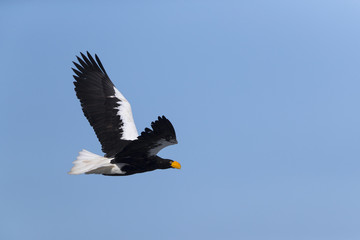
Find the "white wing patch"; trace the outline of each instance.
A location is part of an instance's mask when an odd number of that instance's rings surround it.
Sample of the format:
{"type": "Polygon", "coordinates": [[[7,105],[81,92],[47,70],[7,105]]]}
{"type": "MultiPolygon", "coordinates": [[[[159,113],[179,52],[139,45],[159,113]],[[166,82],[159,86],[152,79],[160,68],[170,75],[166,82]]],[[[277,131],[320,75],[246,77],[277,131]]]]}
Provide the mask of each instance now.
{"type": "Polygon", "coordinates": [[[123,123],[122,130],[123,128],[123,134],[121,138],[121,139],[126,140],[135,140],[139,136],[133,119],[133,116],[130,104],[122,94],[114,87],[115,94],[115,98],[119,99],[118,104],[120,105],[114,109],[117,109],[118,111],[117,115],[120,116],[121,119],[123,123]]]}

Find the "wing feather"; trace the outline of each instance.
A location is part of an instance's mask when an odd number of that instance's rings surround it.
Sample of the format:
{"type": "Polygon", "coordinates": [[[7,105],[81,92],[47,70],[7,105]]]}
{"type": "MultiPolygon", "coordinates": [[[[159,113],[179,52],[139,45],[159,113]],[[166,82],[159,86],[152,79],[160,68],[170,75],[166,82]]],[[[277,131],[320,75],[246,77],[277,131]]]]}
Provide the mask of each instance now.
{"type": "Polygon", "coordinates": [[[76,94],[81,103],[84,114],[93,128],[102,146],[102,151],[108,156],[112,156],[123,149],[127,145],[138,137],[138,133],[134,122],[130,104],[122,94],[117,90],[107,74],[99,58],[96,54],[94,59],[87,51],[87,56],[80,52],[82,58],[77,57],[78,63],[74,63],[76,69],[73,68],[75,81],[74,82],[76,94]]]}
{"type": "Polygon", "coordinates": [[[116,159],[118,159],[121,163],[121,159],[126,158],[137,158],[141,159],[144,157],[151,157],[156,155],[162,149],[168,146],[172,145],[177,144],[176,135],[174,128],[170,121],[163,116],[157,118],[159,119],[151,123],[152,129],[146,128],[144,130],[138,137],[138,139],[132,142],[121,152],[116,155],[116,159]]]}

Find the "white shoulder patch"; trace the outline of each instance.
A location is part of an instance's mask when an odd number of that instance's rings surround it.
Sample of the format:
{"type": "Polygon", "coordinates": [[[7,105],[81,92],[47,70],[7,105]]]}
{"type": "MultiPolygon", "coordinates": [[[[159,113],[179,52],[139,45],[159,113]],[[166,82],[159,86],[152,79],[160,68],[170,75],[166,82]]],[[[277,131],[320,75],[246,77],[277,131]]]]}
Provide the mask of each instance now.
{"type": "Polygon", "coordinates": [[[117,115],[119,116],[123,123],[122,130],[123,128],[123,134],[121,138],[121,139],[126,140],[135,140],[139,136],[136,128],[130,104],[122,94],[114,87],[115,94],[115,98],[119,99],[118,104],[120,105],[114,109],[117,109],[118,111],[117,115]]]}

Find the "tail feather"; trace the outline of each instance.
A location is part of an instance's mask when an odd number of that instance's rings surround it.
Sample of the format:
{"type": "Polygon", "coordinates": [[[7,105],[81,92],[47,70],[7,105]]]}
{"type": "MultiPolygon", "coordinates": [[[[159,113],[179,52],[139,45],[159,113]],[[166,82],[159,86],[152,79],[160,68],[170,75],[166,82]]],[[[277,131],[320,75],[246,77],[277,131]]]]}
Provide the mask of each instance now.
{"type": "Polygon", "coordinates": [[[89,174],[94,173],[101,174],[108,171],[105,170],[110,170],[115,166],[109,162],[113,159],[111,158],[107,158],[90,152],[86,150],[81,150],[77,158],[73,163],[74,165],[70,171],[69,174],[89,174]]]}

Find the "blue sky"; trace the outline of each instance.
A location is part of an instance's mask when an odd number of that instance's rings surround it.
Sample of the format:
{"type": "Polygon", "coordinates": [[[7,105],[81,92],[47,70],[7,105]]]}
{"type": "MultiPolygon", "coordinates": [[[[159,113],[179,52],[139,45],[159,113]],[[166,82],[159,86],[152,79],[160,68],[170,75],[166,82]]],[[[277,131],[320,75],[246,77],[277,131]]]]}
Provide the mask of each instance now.
{"type": "Polygon", "coordinates": [[[347,240],[360,239],[360,151],[360,94],[360,2],[351,0],[333,1],[308,0],[302,1],[197,1],[176,1],[119,1],[107,2],[87,1],[46,3],[39,1],[4,1],[0,3],[0,37],[1,91],[0,145],[1,151],[0,186],[1,197],[0,239],[220,239],[275,240],[282,239],[306,239],[347,240]],[[181,170],[156,171],[127,177],[71,176],[67,174],[80,149],[84,149],[101,154],[100,145],[83,114],[73,89],[71,63],[80,51],[88,51],[99,55],[111,79],[131,103],[138,131],[142,130],[160,115],[168,116],[175,127],[179,143],[160,152],[160,156],[177,160],[183,165],[181,170]]]}

